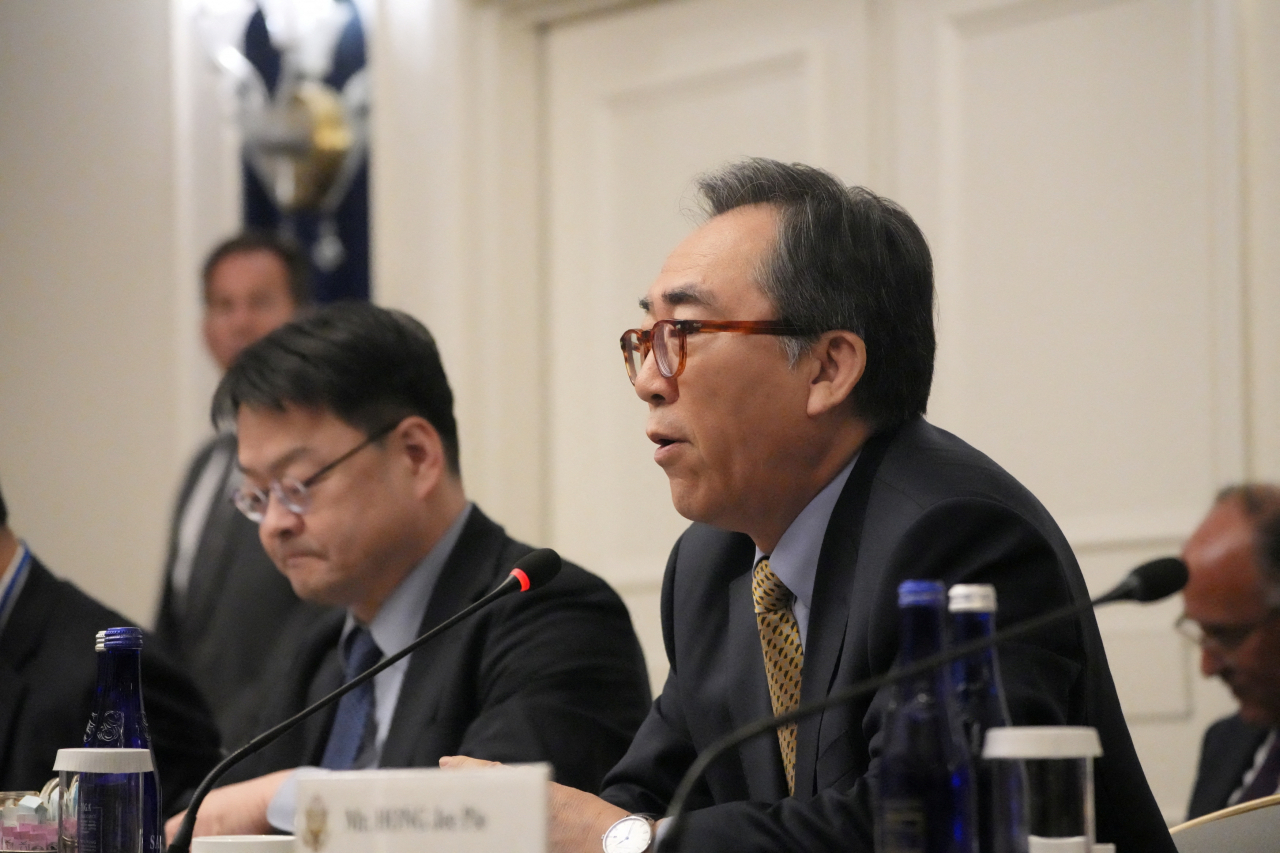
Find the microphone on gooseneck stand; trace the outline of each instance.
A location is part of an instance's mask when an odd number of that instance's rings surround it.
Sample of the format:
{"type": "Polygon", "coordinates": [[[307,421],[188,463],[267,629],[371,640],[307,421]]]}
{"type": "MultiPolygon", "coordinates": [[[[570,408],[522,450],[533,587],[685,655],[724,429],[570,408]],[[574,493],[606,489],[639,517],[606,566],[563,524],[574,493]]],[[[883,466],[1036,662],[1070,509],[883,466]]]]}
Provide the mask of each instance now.
{"type": "Polygon", "coordinates": [[[514,592],[524,592],[539,588],[552,580],[561,570],[561,558],[554,550],[545,548],[533,551],[521,558],[501,584],[484,596],[419,637],[395,654],[388,657],[297,714],[254,738],[221,761],[204,779],[194,792],[181,824],[166,853],[189,853],[197,812],[202,802],[214,785],[232,766],[266,746],[313,714],[337,701],[344,695],[378,675],[419,648],[427,642],[496,600],[514,592]]]}
{"type": "Polygon", "coordinates": [[[1153,560],[1136,567],[1115,588],[1090,602],[1093,606],[1124,600],[1146,603],[1160,600],[1181,590],[1188,581],[1188,568],[1181,559],[1174,557],[1165,557],[1153,560]]]}
{"type": "Polygon", "coordinates": [[[655,853],[677,850],[686,801],[693,787],[711,763],[727,750],[752,737],[835,706],[847,703],[893,683],[918,676],[938,666],[948,664],[989,647],[1033,633],[1056,622],[1071,618],[1093,607],[1118,601],[1154,602],[1180,591],[1188,581],[1188,571],[1184,561],[1175,557],[1165,557],[1153,560],[1136,567],[1113,589],[1094,599],[1070,604],[998,631],[993,634],[949,647],[914,663],[862,681],[834,692],[822,699],[803,704],[783,714],[754,721],[724,736],[711,744],[696,757],[673,794],[665,817],[669,819],[655,853]]]}

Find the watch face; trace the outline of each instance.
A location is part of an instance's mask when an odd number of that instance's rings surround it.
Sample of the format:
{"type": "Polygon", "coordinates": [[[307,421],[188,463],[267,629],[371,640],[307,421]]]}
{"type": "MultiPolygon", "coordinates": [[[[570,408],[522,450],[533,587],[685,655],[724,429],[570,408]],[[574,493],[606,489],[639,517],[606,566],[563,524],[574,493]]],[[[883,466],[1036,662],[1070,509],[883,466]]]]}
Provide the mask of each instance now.
{"type": "Polygon", "coordinates": [[[624,818],[612,825],[604,835],[603,844],[605,853],[643,853],[649,846],[652,834],[649,822],[643,817],[633,815],[624,818]]]}

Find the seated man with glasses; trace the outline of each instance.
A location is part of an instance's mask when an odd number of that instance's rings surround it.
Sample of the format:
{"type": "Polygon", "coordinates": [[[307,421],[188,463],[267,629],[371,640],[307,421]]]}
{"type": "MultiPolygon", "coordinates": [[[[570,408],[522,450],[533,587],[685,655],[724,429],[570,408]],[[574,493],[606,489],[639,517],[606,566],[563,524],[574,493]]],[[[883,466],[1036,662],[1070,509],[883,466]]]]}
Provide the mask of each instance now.
{"type": "Polygon", "coordinates": [[[1200,646],[1202,674],[1222,678],[1239,702],[1239,712],[1212,724],[1205,734],[1196,781],[1188,811],[1188,820],[1238,803],[1277,793],[1280,788],[1280,645],[1280,580],[1264,573],[1265,544],[1258,532],[1280,518],[1280,487],[1269,485],[1237,485],[1220,492],[1211,510],[1184,547],[1183,558],[1189,568],[1189,580],[1183,592],[1184,612],[1176,624],[1179,631],[1200,646]]]}
{"type": "MultiPolygon", "coordinates": [[[[884,198],[806,166],[751,159],[704,177],[699,183],[710,217],[672,252],[640,304],[645,318],[620,340],[628,376],[648,414],[646,430],[676,509],[693,523],[676,542],[666,567],[661,602],[670,676],[625,757],[606,777],[600,798],[555,785],[551,793],[551,849],[562,853],[640,853],[671,825],[654,826],[692,762],[734,729],[888,672],[898,654],[897,585],[912,577],[997,586],[1000,623],[1010,625],[1089,595],[1066,539],[1040,502],[988,457],[923,418],[930,391],[935,347],[932,263],[923,235],[904,210],[884,198]]],[[[883,690],[745,742],[713,761],[690,793],[687,828],[677,849],[702,853],[764,853],[768,851],[871,851],[874,846],[871,812],[889,690],[883,690]]],[[[1097,838],[1125,850],[1161,853],[1175,849],[1131,743],[1091,612],[1000,648],[1002,675],[1014,724],[1083,724],[1098,728],[1104,754],[1097,764],[1097,838]]],[[[444,759],[446,767],[470,764],[457,756],[444,759]]]]}
{"type": "MultiPolygon", "coordinates": [[[[328,307],[279,329],[244,351],[220,383],[213,403],[216,422],[235,421],[244,482],[234,502],[258,527],[264,548],[302,600],[346,608],[316,626],[289,660],[275,661],[260,730],[286,719],[487,593],[531,547],[516,542],[466,498],[461,478],[452,396],[434,341],[421,324],[405,314],[360,303],[328,307]]],[[[542,589],[506,598],[458,625],[233,769],[227,780],[246,780],[214,791],[200,811],[195,834],[241,834],[293,828],[291,769],[304,764],[339,769],[435,765],[442,755],[464,751],[503,761],[548,761],[560,782],[592,792],[625,749],[648,708],[650,695],[643,657],[624,604],[602,580],[569,563],[542,589]]]]}

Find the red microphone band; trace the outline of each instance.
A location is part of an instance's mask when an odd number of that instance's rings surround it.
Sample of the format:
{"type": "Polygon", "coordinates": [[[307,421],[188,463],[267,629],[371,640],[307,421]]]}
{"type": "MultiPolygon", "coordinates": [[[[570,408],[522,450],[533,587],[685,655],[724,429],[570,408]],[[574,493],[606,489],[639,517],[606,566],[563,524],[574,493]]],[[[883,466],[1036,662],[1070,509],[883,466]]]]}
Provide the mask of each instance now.
{"type": "Polygon", "coordinates": [[[531,583],[527,574],[521,569],[517,567],[511,570],[510,575],[515,577],[520,583],[522,592],[530,590],[531,583]]]}

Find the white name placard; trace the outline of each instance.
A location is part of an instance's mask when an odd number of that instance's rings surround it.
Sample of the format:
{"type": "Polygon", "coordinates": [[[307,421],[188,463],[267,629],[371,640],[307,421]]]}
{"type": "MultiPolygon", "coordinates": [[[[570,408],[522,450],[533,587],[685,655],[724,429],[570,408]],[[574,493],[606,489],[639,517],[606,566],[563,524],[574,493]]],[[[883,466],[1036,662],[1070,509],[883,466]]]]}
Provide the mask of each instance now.
{"type": "Polygon", "coordinates": [[[350,771],[300,770],[297,778],[296,845],[297,853],[456,853],[546,853],[549,766],[543,763],[471,770],[393,769],[350,771]]]}

